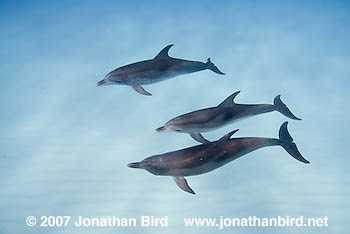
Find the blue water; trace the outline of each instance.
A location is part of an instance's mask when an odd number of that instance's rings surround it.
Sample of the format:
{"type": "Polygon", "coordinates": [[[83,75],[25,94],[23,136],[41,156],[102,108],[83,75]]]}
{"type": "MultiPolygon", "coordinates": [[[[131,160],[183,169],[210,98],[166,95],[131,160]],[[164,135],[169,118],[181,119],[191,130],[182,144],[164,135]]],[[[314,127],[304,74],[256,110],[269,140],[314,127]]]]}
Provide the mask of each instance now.
{"type": "MultiPolygon", "coordinates": [[[[348,142],[350,55],[350,1],[309,1],[305,2],[265,1],[82,1],[0,1],[0,68],[1,72],[0,105],[0,233],[184,233],[188,232],[205,233],[350,233],[349,216],[350,205],[349,160],[348,142]],[[155,133],[154,129],[161,126],[172,117],[194,110],[216,105],[238,89],[242,91],[236,99],[238,103],[271,103],[276,95],[281,94],[282,99],[302,121],[289,120],[289,129],[301,152],[312,163],[307,165],[294,160],[282,148],[273,147],[261,149],[210,173],[188,178],[188,182],[197,193],[193,196],[180,190],[170,177],[157,177],[142,170],[130,169],[126,165],[152,155],[196,145],[195,141],[185,134],[175,133],[155,133]],[[174,57],[204,61],[209,57],[227,75],[222,77],[207,70],[144,87],[154,96],[142,96],[126,86],[95,87],[95,83],[103,78],[105,74],[119,66],[154,57],[165,45],[175,43],[169,54],[174,57]],[[71,225],[67,227],[28,227],[24,220],[31,215],[36,217],[61,215],[95,217],[114,215],[118,217],[169,216],[169,227],[140,227],[78,228],[71,225]],[[186,228],[183,223],[184,217],[246,217],[254,215],[260,217],[328,217],[328,227],[228,227],[223,229],[199,227],[186,228]]],[[[288,119],[275,112],[245,120],[205,134],[208,139],[215,140],[234,129],[240,129],[236,136],[277,137],[280,124],[288,119]]]]}

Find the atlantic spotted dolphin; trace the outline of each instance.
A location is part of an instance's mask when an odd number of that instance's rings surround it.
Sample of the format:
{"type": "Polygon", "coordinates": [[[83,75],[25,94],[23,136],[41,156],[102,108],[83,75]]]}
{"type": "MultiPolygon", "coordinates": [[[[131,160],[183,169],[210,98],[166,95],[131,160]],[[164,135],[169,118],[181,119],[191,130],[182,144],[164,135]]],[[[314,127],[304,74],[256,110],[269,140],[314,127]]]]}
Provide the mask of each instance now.
{"type": "Polygon", "coordinates": [[[279,95],[275,97],[273,105],[269,104],[238,104],[234,102],[235,97],[241,92],[239,91],[229,96],[221,103],[218,106],[199,110],[178,116],[170,120],[163,126],[156,129],[157,132],[169,131],[173,131],[187,133],[195,140],[202,143],[208,143],[209,141],[202,136],[201,133],[210,131],[245,118],[274,111],[277,111],[286,116],[292,119],[301,120],[301,119],[295,116],[281,100],[279,95]]]}
{"type": "Polygon", "coordinates": [[[141,86],[158,82],[181,75],[200,71],[208,69],[219,74],[224,75],[211,61],[209,57],[206,63],[173,58],[168,55],[168,51],[174,45],[172,44],[162,49],[154,59],[139,62],[120,67],[107,74],[103,80],[97,82],[97,86],[109,85],[111,84],[130,85],[137,92],[144,95],[152,95],[148,92],[141,86]]]}
{"type": "Polygon", "coordinates": [[[252,138],[230,138],[237,130],[231,132],[222,137],[221,139],[207,144],[203,144],[188,148],[163,154],[152,156],[141,161],[128,164],[128,167],[144,169],[155,175],[172,176],[179,187],[183,190],[189,193],[196,194],[190,187],[184,177],[189,176],[197,175],[209,172],[251,152],[263,147],[272,146],[281,146],[294,158],[304,163],[310,163],[300,153],[297,147],[289,133],[287,127],[288,122],[286,122],[281,125],[279,133],[279,139],[251,137],[252,138]]]}

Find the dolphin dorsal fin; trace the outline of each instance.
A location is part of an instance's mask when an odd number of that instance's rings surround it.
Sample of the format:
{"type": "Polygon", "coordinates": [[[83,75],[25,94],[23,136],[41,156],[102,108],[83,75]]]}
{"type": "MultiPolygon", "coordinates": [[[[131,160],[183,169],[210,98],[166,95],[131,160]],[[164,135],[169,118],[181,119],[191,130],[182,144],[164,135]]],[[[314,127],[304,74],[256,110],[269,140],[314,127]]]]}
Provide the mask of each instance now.
{"type": "Polygon", "coordinates": [[[164,58],[168,58],[170,56],[168,55],[169,49],[175,44],[171,44],[167,46],[160,51],[154,59],[164,58]]]}
{"type": "Polygon", "coordinates": [[[221,107],[228,107],[233,105],[237,103],[234,102],[235,97],[241,92],[239,91],[236,92],[232,94],[228,97],[222,102],[217,106],[221,107]]]}
{"type": "Polygon", "coordinates": [[[236,130],[230,132],[225,135],[218,140],[217,143],[219,143],[219,144],[227,142],[233,134],[234,134],[240,129],[236,129],[236,130]]]}

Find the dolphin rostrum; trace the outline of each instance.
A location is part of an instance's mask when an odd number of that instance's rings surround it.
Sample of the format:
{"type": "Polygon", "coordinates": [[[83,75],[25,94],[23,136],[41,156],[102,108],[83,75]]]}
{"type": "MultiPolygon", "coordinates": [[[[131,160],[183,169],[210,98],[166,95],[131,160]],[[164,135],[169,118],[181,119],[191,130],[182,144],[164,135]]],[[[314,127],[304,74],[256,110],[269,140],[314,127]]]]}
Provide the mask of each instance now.
{"type": "Polygon", "coordinates": [[[224,75],[211,61],[209,57],[206,63],[173,58],[168,55],[168,51],[174,45],[172,44],[162,49],[154,59],[138,62],[120,67],[107,74],[103,80],[97,82],[97,86],[101,86],[106,85],[113,84],[130,85],[137,92],[144,95],[152,95],[148,92],[140,85],[145,85],[155,83],[181,75],[200,71],[208,69],[219,74],[224,75]]]}
{"type": "Polygon", "coordinates": [[[144,169],[155,175],[170,176],[174,178],[176,184],[183,190],[194,195],[195,193],[190,187],[184,177],[189,176],[197,175],[209,172],[251,152],[260,148],[270,146],[281,146],[294,158],[304,163],[310,163],[300,153],[297,148],[297,147],[289,133],[287,127],[288,122],[284,122],[281,126],[279,132],[279,139],[254,137],[246,138],[230,138],[237,130],[230,132],[217,141],[212,142],[207,144],[203,144],[188,148],[149,157],[140,162],[129,163],[127,167],[144,169]]]}
{"type": "Polygon", "coordinates": [[[218,106],[199,110],[181,115],[170,120],[163,126],[156,129],[156,132],[168,131],[172,131],[188,133],[195,140],[202,143],[208,143],[209,141],[203,137],[201,133],[210,131],[218,128],[233,122],[235,122],[245,118],[273,111],[277,111],[286,116],[292,119],[301,120],[293,114],[285,104],[281,100],[279,95],[275,97],[273,105],[269,104],[238,104],[234,102],[234,98],[241,92],[239,91],[229,96],[221,103],[218,106]]]}

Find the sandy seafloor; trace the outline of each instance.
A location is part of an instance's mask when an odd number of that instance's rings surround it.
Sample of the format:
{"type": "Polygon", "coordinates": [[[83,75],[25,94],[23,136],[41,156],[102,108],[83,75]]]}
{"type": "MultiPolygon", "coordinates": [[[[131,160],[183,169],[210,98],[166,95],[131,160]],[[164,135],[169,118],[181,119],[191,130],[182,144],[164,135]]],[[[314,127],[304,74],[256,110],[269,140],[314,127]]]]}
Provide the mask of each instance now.
{"type": "MultiPolygon", "coordinates": [[[[350,188],[349,177],[349,142],[350,10],[349,1],[175,1],[0,1],[0,68],[1,72],[0,105],[0,233],[145,233],[329,233],[336,234],[349,233],[350,188]],[[236,90],[242,90],[236,100],[240,103],[271,103],[276,95],[281,94],[282,99],[302,121],[289,120],[289,129],[301,152],[312,163],[307,165],[294,160],[280,146],[261,149],[207,174],[187,178],[188,182],[197,193],[193,196],[180,190],[170,177],[158,177],[141,170],[130,169],[125,165],[152,155],[196,145],[195,141],[185,134],[175,133],[158,134],[153,131],[171,118],[190,111],[216,105],[236,90]],[[96,82],[118,66],[154,57],[162,47],[172,43],[176,45],[169,51],[172,57],[203,61],[209,57],[227,76],[221,76],[209,71],[195,73],[145,87],[154,96],[150,97],[139,95],[127,86],[95,87],[96,82]],[[159,217],[168,216],[169,227],[94,227],[26,227],[25,218],[30,215],[37,217],[70,215],[74,221],[80,215],[86,217],[138,217],[145,215],[159,217]],[[185,227],[182,219],[187,217],[222,217],[328,217],[328,227],[227,227],[221,230],[214,227],[185,227]]],[[[236,136],[277,137],[280,124],[289,119],[275,112],[244,120],[204,135],[214,141],[233,129],[240,128],[236,136]]]]}

